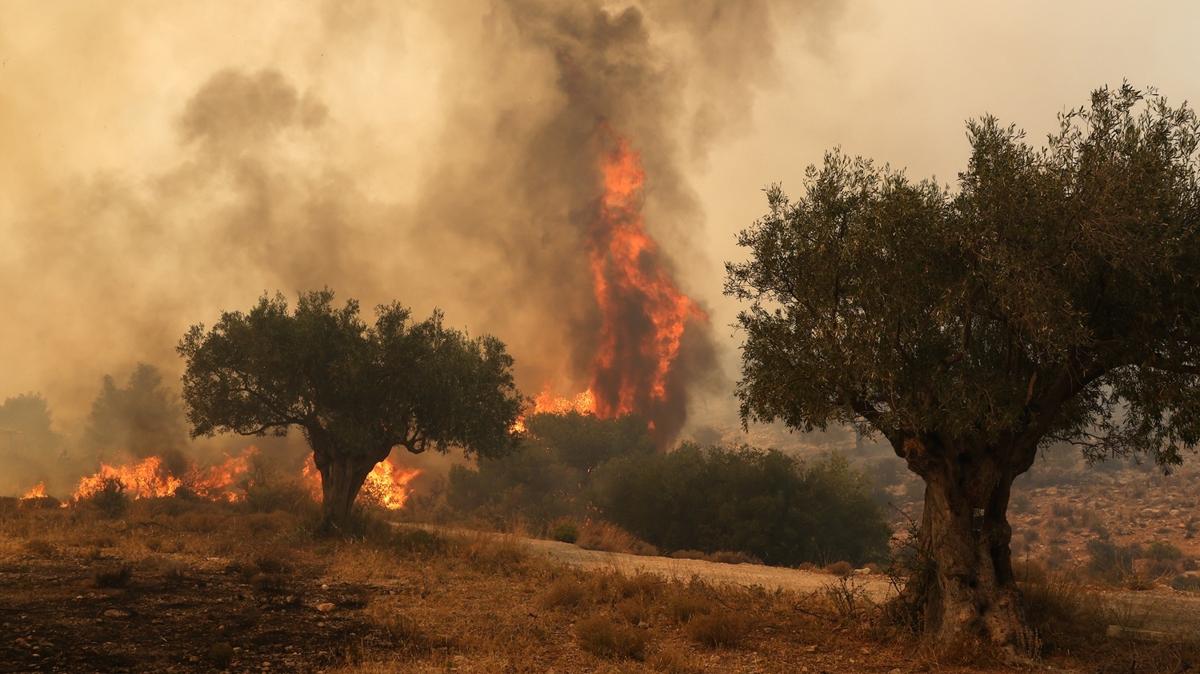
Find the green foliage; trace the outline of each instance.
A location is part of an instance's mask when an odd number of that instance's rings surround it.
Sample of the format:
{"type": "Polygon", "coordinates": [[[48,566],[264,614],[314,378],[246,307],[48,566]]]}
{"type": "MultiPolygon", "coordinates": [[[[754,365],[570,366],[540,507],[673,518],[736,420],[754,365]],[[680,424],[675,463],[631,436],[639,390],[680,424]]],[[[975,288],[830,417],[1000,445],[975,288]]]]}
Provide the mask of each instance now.
{"type": "Polygon", "coordinates": [[[691,549],[712,553],[719,550],[740,551],[754,555],[768,564],[793,565],[808,561],[824,562],[845,559],[860,562],[885,556],[889,532],[879,507],[872,499],[867,481],[839,455],[807,466],[775,450],[705,448],[687,444],[672,452],[618,458],[596,469],[593,479],[594,500],[602,515],[656,546],[670,550],[691,549]]]}
{"type": "Polygon", "coordinates": [[[1058,439],[1080,444],[1092,457],[1143,451],[1162,464],[1173,464],[1200,440],[1200,291],[1200,124],[1192,110],[1125,86],[1095,91],[1089,105],[1066,113],[1042,150],[1026,145],[1023,133],[990,117],[968,124],[971,157],[954,193],[931,181],[911,182],[903,173],[832,151],[821,168],[809,169],[804,196],[792,202],[777,185],[768,191],[768,213],[738,237],[751,259],[728,265],[727,293],[749,304],[738,319],[746,334],[739,395],[743,417],[812,430],[836,422],[869,425],[884,434],[900,452],[912,440],[935,454],[950,448],[988,446],[998,461],[1027,466],[1038,444],[1058,439]]]}
{"type": "Polygon", "coordinates": [[[586,490],[592,469],[613,457],[631,454],[640,455],[652,453],[654,449],[644,421],[632,416],[601,420],[591,415],[570,413],[565,415],[539,414],[530,416],[525,422],[528,430],[525,440],[516,450],[502,457],[481,457],[475,469],[459,466],[452,467],[449,476],[447,498],[450,505],[460,511],[482,515],[500,523],[519,517],[538,527],[546,526],[556,519],[583,515],[586,511],[586,490]]]}
{"type": "Polygon", "coordinates": [[[501,454],[514,444],[510,430],[523,404],[511,377],[512,360],[499,340],[492,337],[468,338],[465,334],[444,326],[440,311],[421,322],[410,321],[410,311],[397,304],[379,306],[375,326],[368,327],[359,317],[358,303],[351,299],[341,308],[333,306],[333,292],[326,290],[303,294],[293,313],[282,296],[263,297],[249,313],[226,312],[209,332],[200,324],[190,329],[177,348],[187,362],[182,388],[194,436],[231,432],[247,435],[285,434],[289,426],[301,427],[315,450],[385,457],[395,445],[418,453],[430,447],[443,451],[451,445],[485,455],[501,454]]]}
{"type": "Polygon", "coordinates": [[[579,530],[574,521],[568,520],[561,520],[552,524],[550,531],[550,537],[554,540],[567,543],[575,543],[579,537],[579,530]]]}

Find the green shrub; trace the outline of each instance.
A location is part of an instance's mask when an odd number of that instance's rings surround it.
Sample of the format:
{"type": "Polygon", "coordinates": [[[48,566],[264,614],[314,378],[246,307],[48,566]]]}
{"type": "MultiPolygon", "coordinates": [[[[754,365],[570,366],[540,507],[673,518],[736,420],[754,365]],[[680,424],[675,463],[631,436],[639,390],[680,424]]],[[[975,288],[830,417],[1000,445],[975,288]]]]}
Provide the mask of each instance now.
{"type": "Polygon", "coordinates": [[[1182,550],[1173,544],[1163,541],[1153,541],[1148,547],[1146,551],[1146,557],[1160,562],[1180,560],[1183,556],[1182,550]]]}
{"type": "Polygon", "coordinates": [[[686,444],[671,453],[617,458],[595,469],[592,479],[594,503],[606,518],[653,545],[666,550],[698,550],[710,554],[720,550],[745,553],[774,565],[794,565],[807,561],[827,562],[840,559],[860,563],[886,556],[890,530],[864,476],[838,455],[806,465],[777,451],[751,448],[707,448],[686,444]]]}
{"type": "Polygon", "coordinates": [[[574,521],[568,520],[562,520],[552,525],[550,532],[550,536],[553,540],[573,544],[578,540],[579,534],[578,528],[574,521]]]}

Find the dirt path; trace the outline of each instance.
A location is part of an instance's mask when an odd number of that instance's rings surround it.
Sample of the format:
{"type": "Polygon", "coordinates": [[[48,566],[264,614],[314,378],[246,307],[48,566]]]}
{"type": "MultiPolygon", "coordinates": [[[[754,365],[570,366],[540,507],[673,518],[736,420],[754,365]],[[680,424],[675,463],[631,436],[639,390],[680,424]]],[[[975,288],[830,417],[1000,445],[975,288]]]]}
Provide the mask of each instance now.
{"type": "MultiPolygon", "coordinates": [[[[751,564],[729,564],[695,560],[588,550],[566,543],[498,534],[482,534],[507,537],[518,542],[533,552],[562,563],[586,569],[614,569],[627,573],[646,572],[685,581],[697,576],[708,583],[753,586],[805,593],[816,592],[837,582],[837,577],[826,573],[751,564]]],[[[1110,633],[1149,639],[1196,638],[1200,633],[1200,597],[1186,596],[1164,588],[1142,592],[1108,591],[1096,593],[1108,615],[1110,633]]],[[[877,574],[852,575],[850,581],[870,598],[877,601],[892,597],[896,592],[888,579],[877,574]]],[[[452,535],[481,535],[479,531],[437,528],[452,535]]]]}

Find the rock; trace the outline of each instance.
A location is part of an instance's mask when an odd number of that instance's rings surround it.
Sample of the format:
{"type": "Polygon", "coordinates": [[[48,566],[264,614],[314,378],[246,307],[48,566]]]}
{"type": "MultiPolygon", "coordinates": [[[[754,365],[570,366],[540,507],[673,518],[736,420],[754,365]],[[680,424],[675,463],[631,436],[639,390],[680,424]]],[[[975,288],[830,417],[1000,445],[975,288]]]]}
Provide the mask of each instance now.
{"type": "Polygon", "coordinates": [[[129,617],[130,613],[119,609],[112,608],[105,610],[102,614],[102,616],[108,618],[124,618],[129,617]]]}
{"type": "Polygon", "coordinates": [[[328,602],[322,602],[324,603],[317,604],[316,608],[319,612],[326,613],[333,611],[335,607],[334,603],[328,602]]]}

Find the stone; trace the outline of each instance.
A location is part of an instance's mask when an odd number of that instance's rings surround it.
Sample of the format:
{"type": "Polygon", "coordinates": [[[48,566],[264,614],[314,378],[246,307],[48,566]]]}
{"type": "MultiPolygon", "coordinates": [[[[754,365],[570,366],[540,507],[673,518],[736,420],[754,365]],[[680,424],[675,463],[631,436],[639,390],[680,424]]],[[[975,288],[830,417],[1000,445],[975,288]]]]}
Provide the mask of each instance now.
{"type": "Polygon", "coordinates": [[[316,608],[319,612],[326,613],[333,611],[335,607],[334,603],[328,602],[322,602],[324,603],[317,604],[316,608]]]}
{"type": "Polygon", "coordinates": [[[129,617],[130,613],[119,609],[112,608],[105,610],[102,614],[102,616],[108,618],[122,618],[129,617]]]}

